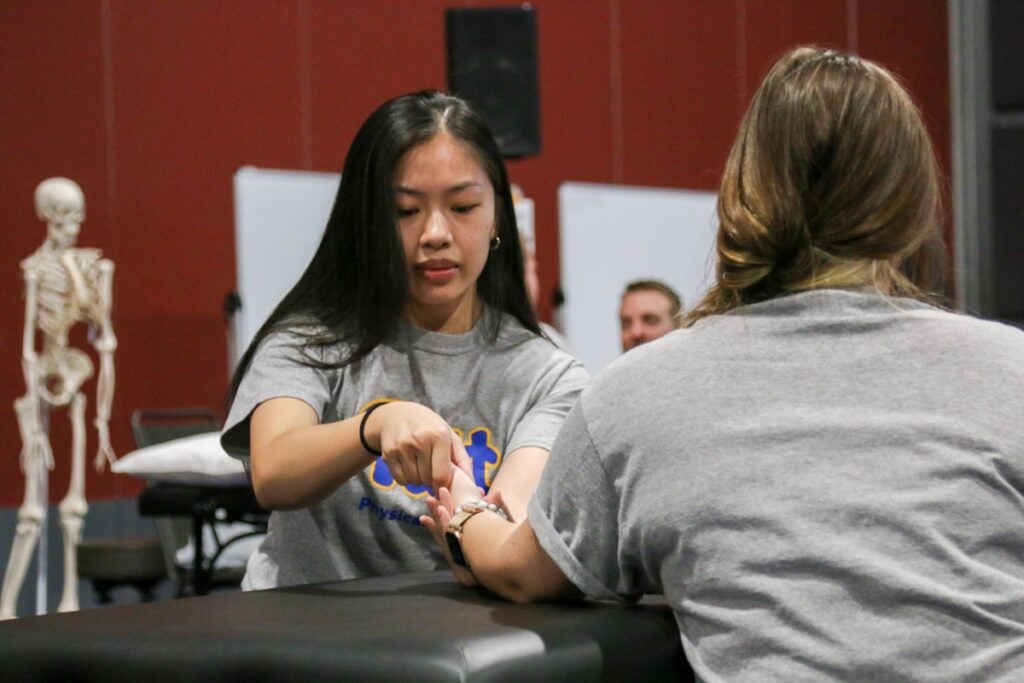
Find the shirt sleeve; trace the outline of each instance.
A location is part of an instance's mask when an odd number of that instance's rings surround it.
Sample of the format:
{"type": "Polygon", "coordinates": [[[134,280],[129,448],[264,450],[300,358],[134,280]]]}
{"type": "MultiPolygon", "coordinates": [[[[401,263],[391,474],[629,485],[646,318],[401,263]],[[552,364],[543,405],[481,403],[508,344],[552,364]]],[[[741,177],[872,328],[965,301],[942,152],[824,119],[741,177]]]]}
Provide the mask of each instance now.
{"type": "Polygon", "coordinates": [[[303,352],[300,346],[302,338],[297,335],[284,332],[277,332],[267,336],[260,344],[240,384],[230,409],[221,438],[221,443],[226,452],[247,464],[250,451],[250,421],[252,413],[260,404],[273,398],[288,397],[304,401],[316,412],[318,420],[322,422],[325,406],[331,395],[331,371],[311,366],[304,362],[303,352]]]}
{"type": "Polygon", "coordinates": [[[566,417],[590,379],[589,375],[580,362],[561,350],[553,349],[533,388],[530,406],[516,425],[509,439],[506,452],[511,453],[519,448],[531,446],[550,450],[566,417]]]}
{"type": "Polygon", "coordinates": [[[528,506],[528,518],[540,544],[569,580],[589,598],[632,603],[640,594],[632,582],[631,573],[622,569],[620,545],[620,496],[604,470],[584,417],[583,403],[579,401],[568,415],[555,443],[538,487],[528,506]]]}

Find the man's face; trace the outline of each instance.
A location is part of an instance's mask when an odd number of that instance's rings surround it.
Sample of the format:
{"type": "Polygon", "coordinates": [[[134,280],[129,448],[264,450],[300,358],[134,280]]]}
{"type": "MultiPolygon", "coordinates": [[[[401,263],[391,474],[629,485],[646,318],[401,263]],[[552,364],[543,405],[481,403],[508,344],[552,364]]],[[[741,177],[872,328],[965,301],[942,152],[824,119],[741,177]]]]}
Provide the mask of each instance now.
{"type": "Polygon", "coordinates": [[[671,302],[664,294],[656,291],[642,290],[626,293],[622,300],[620,311],[621,339],[623,351],[627,351],[641,344],[654,340],[675,329],[675,323],[670,314],[671,302]]]}

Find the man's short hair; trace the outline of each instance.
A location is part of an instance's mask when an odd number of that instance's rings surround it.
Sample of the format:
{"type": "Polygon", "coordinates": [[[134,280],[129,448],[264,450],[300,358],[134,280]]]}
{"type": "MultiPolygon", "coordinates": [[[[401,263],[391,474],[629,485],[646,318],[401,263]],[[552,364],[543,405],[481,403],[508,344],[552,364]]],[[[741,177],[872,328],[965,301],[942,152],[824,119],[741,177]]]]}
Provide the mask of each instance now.
{"type": "Polygon", "coordinates": [[[668,285],[662,281],[651,279],[636,280],[627,284],[622,296],[623,298],[629,293],[641,291],[652,291],[660,293],[667,297],[670,303],[670,316],[674,318],[679,315],[683,304],[680,296],[668,285]]]}

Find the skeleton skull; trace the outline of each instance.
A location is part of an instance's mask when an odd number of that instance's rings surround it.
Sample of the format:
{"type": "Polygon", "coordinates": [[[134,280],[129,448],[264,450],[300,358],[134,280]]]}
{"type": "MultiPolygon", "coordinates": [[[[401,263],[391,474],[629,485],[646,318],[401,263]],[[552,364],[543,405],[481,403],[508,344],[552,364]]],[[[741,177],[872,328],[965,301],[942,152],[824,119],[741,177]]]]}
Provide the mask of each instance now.
{"type": "Polygon", "coordinates": [[[85,217],[85,208],[84,195],[78,184],[67,178],[56,177],[45,180],[37,186],[35,193],[35,203],[38,217],[48,223],[48,236],[57,246],[66,248],[75,245],[81,224],[85,217]]]}

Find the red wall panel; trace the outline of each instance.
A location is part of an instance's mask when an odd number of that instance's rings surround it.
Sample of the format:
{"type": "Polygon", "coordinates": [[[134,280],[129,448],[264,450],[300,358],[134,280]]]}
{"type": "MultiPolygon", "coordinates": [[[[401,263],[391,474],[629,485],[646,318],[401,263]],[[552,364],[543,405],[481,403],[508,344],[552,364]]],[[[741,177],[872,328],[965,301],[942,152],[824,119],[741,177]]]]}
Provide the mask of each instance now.
{"type": "Polygon", "coordinates": [[[127,0],[113,7],[113,65],[118,241],[125,259],[140,259],[140,263],[120,274],[120,304],[125,310],[159,314],[202,314],[221,327],[220,300],[234,285],[232,175],[240,165],[301,166],[298,15],[294,4],[273,1],[237,3],[185,3],[175,1],[138,3],[127,0]],[[179,257],[167,257],[168,251],[176,251],[188,244],[179,257]]]}
{"type": "Polygon", "coordinates": [[[857,0],[818,0],[814,2],[799,0],[742,0],[737,6],[741,28],[737,43],[743,55],[743,70],[741,74],[741,111],[745,109],[760,81],[774,62],[787,50],[795,45],[812,44],[821,47],[849,50],[848,39],[850,35],[849,8],[857,0]]]}
{"type": "MultiPolygon", "coordinates": [[[[117,452],[131,450],[129,415],[135,407],[218,406],[227,382],[226,331],[220,308],[224,295],[235,286],[232,175],[243,165],[338,171],[358,124],[384,99],[414,89],[445,86],[444,8],[512,4],[507,2],[284,0],[147,0],[64,0],[59,3],[10,0],[0,4],[1,214],[5,221],[0,271],[7,293],[0,303],[0,506],[18,505],[21,498],[17,429],[10,403],[24,391],[18,358],[24,312],[18,262],[41,244],[45,227],[33,216],[32,193],[39,180],[63,174],[81,183],[89,206],[80,244],[100,247],[116,262],[114,329],[120,341],[112,434],[117,452]]],[[[944,162],[949,160],[949,103],[945,5],[927,0],[772,0],[721,2],[694,0],[537,0],[542,153],[509,163],[510,176],[535,200],[543,317],[550,317],[550,294],[558,280],[557,190],[566,180],[714,189],[738,121],[761,75],[782,51],[800,42],[857,50],[898,72],[920,102],[944,162]]],[[[139,484],[124,477],[89,472],[88,489],[92,500],[134,494],[139,484]]],[[[51,490],[58,500],[67,484],[68,430],[64,412],[52,419],[58,465],[51,490]]],[[[96,447],[89,430],[89,458],[96,447]]],[[[84,346],[84,330],[73,337],[84,346]]]]}
{"type": "MultiPolygon", "coordinates": [[[[879,62],[895,73],[917,102],[935,145],[941,168],[947,180],[943,185],[948,217],[953,215],[949,208],[952,165],[951,150],[951,105],[947,8],[946,4],[927,0],[904,0],[898,3],[882,0],[857,0],[858,52],[865,57],[879,62]]],[[[953,245],[952,220],[945,220],[946,244],[953,245]]]]}
{"type": "Polygon", "coordinates": [[[715,189],[738,122],[736,89],[737,57],[735,38],[737,27],[735,8],[731,3],[679,2],[675,0],[641,3],[635,11],[622,11],[621,34],[623,83],[621,100],[624,149],[623,173],[615,181],[633,185],[715,189]]]}
{"type": "Polygon", "coordinates": [[[311,95],[312,161],[315,169],[340,172],[350,141],[365,118],[385,100],[404,93],[430,88],[445,88],[444,9],[447,3],[440,0],[414,3],[341,3],[330,0],[312,0],[309,4],[309,75],[311,95]]]}

